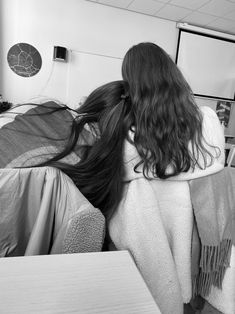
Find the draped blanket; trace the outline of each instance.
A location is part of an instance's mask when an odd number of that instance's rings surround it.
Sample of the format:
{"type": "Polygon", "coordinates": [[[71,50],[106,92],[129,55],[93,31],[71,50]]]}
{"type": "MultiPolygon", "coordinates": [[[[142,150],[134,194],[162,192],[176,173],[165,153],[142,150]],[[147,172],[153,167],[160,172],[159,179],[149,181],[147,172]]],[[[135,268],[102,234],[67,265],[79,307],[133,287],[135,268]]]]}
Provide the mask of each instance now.
{"type": "Polygon", "coordinates": [[[102,247],[105,228],[105,220],[101,212],[92,206],[84,196],[79,191],[70,178],[57,169],[50,167],[41,167],[37,168],[17,169],[0,169],[0,257],[5,257],[29,255],[71,253],[101,251],[102,247]]]}

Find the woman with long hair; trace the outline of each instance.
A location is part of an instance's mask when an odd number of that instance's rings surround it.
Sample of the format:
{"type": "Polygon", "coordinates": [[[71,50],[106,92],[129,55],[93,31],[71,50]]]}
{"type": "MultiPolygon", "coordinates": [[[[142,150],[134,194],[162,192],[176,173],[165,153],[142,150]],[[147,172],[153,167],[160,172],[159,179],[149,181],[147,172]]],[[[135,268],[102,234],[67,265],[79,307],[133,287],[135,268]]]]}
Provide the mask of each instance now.
{"type": "MultiPolygon", "coordinates": [[[[122,69],[123,80],[129,85],[129,95],[132,106],[133,125],[135,129],[134,134],[134,143],[143,164],[143,174],[164,179],[178,175],[178,174],[199,169],[203,170],[212,165],[220,157],[223,161],[223,156],[224,152],[212,141],[207,143],[208,139],[204,138],[203,129],[203,114],[195,103],[193,97],[191,89],[178,68],[165,51],[156,45],[149,43],[142,43],[131,48],[127,53],[124,59],[122,69]]],[[[210,114],[217,120],[216,115],[209,109],[210,114]]],[[[218,132],[223,140],[220,127],[218,132]]]]}
{"type": "Polygon", "coordinates": [[[128,128],[123,146],[123,155],[124,173],[122,189],[122,197],[108,224],[109,235],[116,248],[120,250],[127,249],[132,255],[162,313],[183,313],[183,303],[189,303],[194,292],[192,288],[191,265],[191,245],[193,225],[193,211],[190,193],[190,182],[195,179],[213,174],[223,169],[224,165],[224,136],[223,131],[215,112],[208,107],[198,107],[195,102],[190,88],[179,69],[163,49],[152,43],[141,43],[129,49],[124,58],[122,68],[122,74],[125,85],[125,105],[127,109],[125,124],[128,128]]]}
{"type": "Polygon", "coordinates": [[[93,205],[101,210],[107,219],[111,217],[112,213],[120,202],[122,196],[124,172],[123,157],[123,145],[126,137],[131,126],[131,119],[129,119],[130,111],[130,107],[127,105],[125,93],[125,83],[122,81],[116,81],[106,84],[98,88],[89,95],[83,105],[77,109],[77,117],[74,119],[69,140],[65,149],[50,160],[37,165],[43,166],[48,165],[57,167],[70,176],[79,189],[93,205]],[[79,161],[75,164],[69,164],[60,161],[74,150],[78,151],[79,161]],[[87,145],[86,141],[80,141],[81,134],[86,128],[89,133],[90,138],[93,138],[92,144],[87,145]]]}

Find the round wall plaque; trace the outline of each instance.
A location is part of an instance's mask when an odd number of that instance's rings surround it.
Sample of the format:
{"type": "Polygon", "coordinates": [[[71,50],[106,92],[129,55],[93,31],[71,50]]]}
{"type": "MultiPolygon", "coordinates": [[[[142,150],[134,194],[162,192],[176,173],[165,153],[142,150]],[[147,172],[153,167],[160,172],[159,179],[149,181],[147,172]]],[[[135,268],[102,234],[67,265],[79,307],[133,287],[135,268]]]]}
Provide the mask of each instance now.
{"type": "Polygon", "coordinates": [[[39,72],[41,68],[42,62],[41,56],[37,49],[31,45],[26,43],[19,43],[14,45],[10,48],[8,52],[7,59],[9,65],[13,72],[14,72],[18,75],[24,77],[29,77],[33,76],[39,72]]]}

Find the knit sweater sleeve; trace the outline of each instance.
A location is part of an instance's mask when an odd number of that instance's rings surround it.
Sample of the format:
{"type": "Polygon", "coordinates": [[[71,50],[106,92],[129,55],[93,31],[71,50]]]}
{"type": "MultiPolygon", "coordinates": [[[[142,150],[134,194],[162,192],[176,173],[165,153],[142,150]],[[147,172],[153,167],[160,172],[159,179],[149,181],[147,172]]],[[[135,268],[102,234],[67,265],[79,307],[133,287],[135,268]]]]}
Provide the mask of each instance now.
{"type": "Polygon", "coordinates": [[[225,159],[224,148],[225,150],[225,144],[224,131],[216,114],[212,109],[207,106],[204,106],[200,108],[203,115],[203,135],[206,142],[212,146],[207,145],[207,149],[213,154],[213,149],[211,146],[217,147],[220,151],[220,155],[216,158],[216,162],[220,163],[220,164],[224,165],[225,159]]]}
{"type": "MultiPolygon", "coordinates": [[[[204,161],[203,156],[200,152],[198,158],[198,163],[200,166],[196,165],[195,169],[191,169],[187,172],[181,174],[171,178],[171,180],[189,180],[197,178],[206,176],[218,172],[224,168],[225,158],[225,144],[224,131],[215,112],[210,107],[206,106],[200,107],[203,118],[202,129],[202,133],[203,137],[202,142],[208,153],[205,154],[206,166],[204,166],[204,161]],[[210,153],[212,157],[212,162],[210,159],[210,153]]],[[[189,149],[193,149],[190,146],[189,149]]]]}

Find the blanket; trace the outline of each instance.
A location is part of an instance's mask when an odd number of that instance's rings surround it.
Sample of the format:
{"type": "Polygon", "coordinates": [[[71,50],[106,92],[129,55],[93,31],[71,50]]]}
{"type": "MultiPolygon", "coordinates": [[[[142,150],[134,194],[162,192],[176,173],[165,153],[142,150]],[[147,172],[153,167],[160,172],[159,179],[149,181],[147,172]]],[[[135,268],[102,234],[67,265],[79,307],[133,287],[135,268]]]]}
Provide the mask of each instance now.
{"type": "Polygon", "coordinates": [[[71,253],[101,251],[102,247],[105,227],[105,220],[101,212],[92,206],[84,196],[79,191],[70,178],[57,169],[50,167],[41,167],[37,168],[17,169],[0,169],[0,257],[6,257],[28,255],[71,253]]]}

